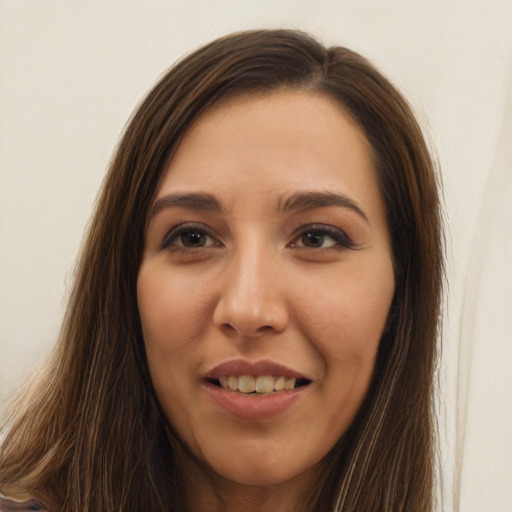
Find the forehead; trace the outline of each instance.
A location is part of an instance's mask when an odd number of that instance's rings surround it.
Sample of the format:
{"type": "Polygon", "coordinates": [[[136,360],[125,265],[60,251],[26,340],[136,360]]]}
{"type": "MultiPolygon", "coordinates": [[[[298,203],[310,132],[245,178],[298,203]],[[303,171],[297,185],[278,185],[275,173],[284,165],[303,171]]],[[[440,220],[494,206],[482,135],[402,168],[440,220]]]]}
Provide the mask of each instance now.
{"type": "Polygon", "coordinates": [[[184,136],[167,170],[157,196],[178,192],[202,191],[226,197],[228,202],[248,192],[262,200],[276,201],[290,193],[315,190],[339,192],[374,203],[381,201],[375,177],[371,148],[359,125],[334,101],[318,93],[281,91],[259,96],[237,98],[214,108],[205,114],[184,136]]]}

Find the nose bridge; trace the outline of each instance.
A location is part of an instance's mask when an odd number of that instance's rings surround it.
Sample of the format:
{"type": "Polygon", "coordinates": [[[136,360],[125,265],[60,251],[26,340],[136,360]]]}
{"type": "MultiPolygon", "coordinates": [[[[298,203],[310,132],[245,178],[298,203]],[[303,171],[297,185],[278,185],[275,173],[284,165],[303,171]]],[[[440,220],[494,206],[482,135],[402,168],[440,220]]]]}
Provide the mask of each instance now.
{"type": "Polygon", "coordinates": [[[279,278],[279,269],[278,258],[269,244],[256,240],[253,236],[253,241],[235,249],[224,271],[219,299],[214,316],[214,320],[217,325],[227,326],[242,336],[255,336],[271,330],[278,332],[286,327],[288,320],[287,306],[279,278]]]}

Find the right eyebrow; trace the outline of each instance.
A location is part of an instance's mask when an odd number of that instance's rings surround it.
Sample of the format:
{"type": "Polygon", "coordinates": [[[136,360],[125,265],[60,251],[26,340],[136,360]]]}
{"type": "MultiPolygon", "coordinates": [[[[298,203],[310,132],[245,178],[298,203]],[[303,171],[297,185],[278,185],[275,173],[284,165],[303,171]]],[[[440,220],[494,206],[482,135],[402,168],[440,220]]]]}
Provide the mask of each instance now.
{"type": "Polygon", "coordinates": [[[213,196],[209,194],[197,193],[175,193],[163,197],[157,200],[154,205],[152,211],[152,217],[154,217],[162,210],[169,207],[178,207],[195,210],[223,213],[223,208],[219,201],[213,196]]]}

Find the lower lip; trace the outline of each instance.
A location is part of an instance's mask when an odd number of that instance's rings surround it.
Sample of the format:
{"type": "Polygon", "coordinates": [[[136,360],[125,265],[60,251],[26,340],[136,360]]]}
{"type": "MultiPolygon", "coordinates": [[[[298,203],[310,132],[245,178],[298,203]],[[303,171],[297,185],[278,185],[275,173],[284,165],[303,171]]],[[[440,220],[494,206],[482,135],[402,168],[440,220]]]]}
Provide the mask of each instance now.
{"type": "Polygon", "coordinates": [[[303,386],[287,391],[282,391],[267,395],[263,395],[243,394],[238,392],[228,391],[220,387],[208,382],[205,387],[213,401],[227,412],[239,418],[249,420],[262,420],[271,418],[283,412],[303,399],[310,385],[303,386]]]}

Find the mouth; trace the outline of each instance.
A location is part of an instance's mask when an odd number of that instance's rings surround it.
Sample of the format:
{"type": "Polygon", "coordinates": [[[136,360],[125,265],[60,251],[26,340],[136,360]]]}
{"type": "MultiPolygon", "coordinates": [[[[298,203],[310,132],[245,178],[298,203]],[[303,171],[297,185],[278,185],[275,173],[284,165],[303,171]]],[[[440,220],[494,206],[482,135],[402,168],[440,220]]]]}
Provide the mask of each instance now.
{"type": "Polygon", "coordinates": [[[239,419],[254,421],[267,420],[279,417],[288,410],[293,410],[306,400],[314,382],[311,378],[298,371],[273,361],[268,360],[250,361],[242,359],[233,359],[219,364],[210,370],[204,377],[205,389],[212,400],[222,410],[239,419]]]}
{"type": "Polygon", "coordinates": [[[250,362],[245,360],[238,359],[227,361],[216,366],[205,376],[206,384],[229,392],[253,396],[271,395],[294,390],[308,386],[313,381],[300,372],[275,362],[262,360],[250,362]]]}
{"type": "Polygon", "coordinates": [[[240,375],[230,374],[232,375],[222,375],[217,378],[206,378],[206,382],[224,390],[245,395],[258,396],[270,395],[303,387],[308,385],[312,382],[306,378],[302,378],[290,377],[282,375],[277,376],[271,375],[248,375],[244,374],[240,375]]]}

